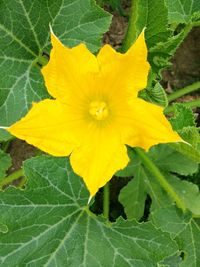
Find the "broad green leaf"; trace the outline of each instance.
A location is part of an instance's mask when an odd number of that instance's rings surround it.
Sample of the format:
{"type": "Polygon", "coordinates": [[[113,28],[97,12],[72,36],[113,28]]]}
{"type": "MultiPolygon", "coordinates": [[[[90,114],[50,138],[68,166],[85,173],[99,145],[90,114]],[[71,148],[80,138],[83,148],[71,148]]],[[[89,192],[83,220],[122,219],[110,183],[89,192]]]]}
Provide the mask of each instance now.
{"type": "MultiPolygon", "coordinates": [[[[161,171],[166,179],[173,188],[178,195],[180,199],[184,202],[187,209],[191,211],[194,216],[200,216],[200,196],[198,186],[194,184],[180,179],[174,175],[171,175],[170,172],[179,174],[184,175],[190,175],[197,172],[199,167],[198,163],[195,162],[175,151],[169,146],[165,145],[159,145],[154,147],[150,150],[148,154],[152,160],[161,171]]],[[[156,182],[155,178],[152,179],[156,182]]]]}
{"type": "Polygon", "coordinates": [[[175,109],[174,113],[174,117],[170,119],[170,123],[171,123],[174,130],[176,131],[181,130],[186,127],[191,126],[195,126],[195,118],[193,113],[191,109],[191,108],[185,106],[181,104],[174,104],[175,109]]]}
{"type": "Polygon", "coordinates": [[[199,128],[195,127],[195,118],[193,113],[191,109],[180,104],[175,104],[175,113],[174,117],[170,119],[170,121],[172,125],[174,130],[178,131],[180,135],[188,144],[181,143],[177,144],[172,144],[172,145],[175,149],[188,157],[189,157],[197,162],[200,162],[200,137],[199,128]]]}
{"type": "Polygon", "coordinates": [[[179,245],[180,249],[182,249],[184,253],[184,257],[183,261],[180,265],[180,267],[187,267],[189,266],[194,267],[198,267],[200,264],[200,255],[199,251],[200,243],[200,229],[196,222],[194,222],[196,221],[191,219],[190,223],[186,224],[186,226],[183,232],[181,232],[179,236],[177,236],[176,240],[179,245]]]}
{"type": "Polygon", "coordinates": [[[170,67],[169,59],[172,57],[176,50],[191,30],[193,26],[197,25],[199,19],[198,12],[195,11],[200,11],[199,4],[195,5],[198,0],[179,0],[175,1],[167,0],[161,0],[157,1],[149,0],[148,3],[148,14],[147,27],[146,34],[147,44],[149,48],[149,60],[153,69],[158,74],[162,68],[170,67]],[[183,16],[186,21],[187,16],[187,25],[177,32],[177,25],[183,22],[183,16]],[[176,10],[179,14],[174,14],[173,11],[176,10]],[[191,8],[186,11],[187,7],[191,8]]]}
{"type": "Polygon", "coordinates": [[[186,224],[190,223],[191,219],[191,215],[189,213],[185,214],[182,213],[181,210],[180,210],[174,206],[170,206],[170,205],[166,207],[165,208],[156,210],[151,213],[151,219],[154,224],[165,232],[170,232],[170,233],[172,236],[174,238],[181,233],[185,229],[186,225],[186,224]]]}
{"type": "Polygon", "coordinates": [[[181,130],[180,129],[180,134],[184,140],[185,140],[189,143],[200,152],[200,128],[194,127],[194,126],[192,127],[186,127],[181,130]]]}
{"type": "Polygon", "coordinates": [[[180,264],[182,260],[180,256],[179,257],[173,256],[169,256],[171,257],[164,259],[166,260],[163,260],[159,266],[160,267],[180,267],[180,264]]]}
{"type": "Polygon", "coordinates": [[[7,141],[12,138],[12,135],[7,132],[6,130],[2,129],[0,129],[0,142],[4,142],[7,141]]]}
{"type": "Polygon", "coordinates": [[[165,0],[166,5],[168,10],[168,17],[170,25],[172,23],[178,24],[181,23],[186,23],[186,24],[190,22],[192,17],[194,13],[199,12],[200,12],[200,4],[199,0],[172,0],[174,1],[169,0],[165,0]]]}
{"type": "Polygon", "coordinates": [[[186,26],[177,34],[176,34],[172,32],[168,39],[164,41],[158,41],[155,45],[150,48],[149,53],[149,60],[152,66],[152,67],[157,74],[160,70],[164,68],[172,66],[171,65],[170,60],[171,58],[174,54],[176,50],[180,45],[191,30],[194,24],[190,24],[186,26]]]}
{"type": "Polygon", "coordinates": [[[0,223],[0,233],[7,233],[8,231],[8,229],[6,225],[0,223]]]}
{"type": "Polygon", "coordinates": [[[145,188],[145,178],[146,174],[142,167],[137,167],[137,166],[132,169],[132,173],[135,173],[134,178],[128,184],[128,185],[123,188],[120,192],[119,199],[120,203],[122,203],[126,214],[128,219],[134,218],[138,220],[142,217],[144,213],[145,201],[147,196],[145,188]]]}
{"type": "Polygon", "coordinates": [[[1,150],[0,151],[0,180],[5,177],[6,172],[11,165],[11,159],[10,155],[6,153],[1,150]]]}
{"type": "Polygon", "coordinates": [[[183,260],[179,266],[182,267],[196,267],[200,266],[200,249],[199,251],[200,243],[200,229],[197,223],[188,214],[184,215],[179,212],[174,205],[173,207],[169,207],[155,211],[152,215],[152,219],[155,226],[160,228],[164,231],[173,235],[179,246],[179,248],[183,253],[183,260]]]}
{"type": "Polygon", "coordinates": [[[187,209],[190,210],[195,217],[200,217],[200,194],[198,186],[192,183],[185,180],[181,180],[177,177],[173,175],[166,175],[168,182],[172,185],[174,189],[182,200],[183,200],[187,209]]]}
{"type": "Polygon", "coordinates": [[[130,168],[130,176],[134,176],[132,180],[120,191],[119,198],[120,203],[124,206],[124,208],[127,218],[130,219],[137,218],[138,220],[143,217],[145,202],[147,194],[151,197],[152,202],[151,209],[155,209],[163,207],[170,204],[170,200],[165,191],[163,190],[155,179],[143,166],[141,161],[137,155],[133,152],[130,163],[129,163],[132,168],[130,168]],[[138,162],[135,166],[134,162],[138,162]]]}
{"type": "Polygon", "coordinates": [[[119,200],[123,206],[128,219],[138,218],[138,220],[143,217],[146,197],[148,194],[151,199],[151,211],[164,207],[168,206],[171,202],[170,198],[153,176],[141,165],[135,168],[135,172],[133,172],[136,177],[136,181],[134,181],[135,177],[120,191],[119,200]],[[137,195],[134,191],[138,190],[137,195]]]}
{"type": "Polygon", "coordinates": [[[26,190],[22,191],[11,188],[0,194],[1,204],[0,203],[1,224],[6,226],[8,229],[7,233],[0,233],[1,250],[0,264],[5,267],[26,266],[68,266],[75,267],[79,266],[88,267],[101,267],[133,266],[142,267],[147,266],[151,267],[158,266],[160,262],[174,255],[178,255],[177,246],[170,236],[155,228],[150,222],[141,224],[134,221],[124,221],[121,219],[113,224],[109,224],[102,218],[96,216],[87,209],[86,205],[88,198],[88,193],[83,185],[82,180],[72,172],[67,159],[44,156],[27,160],[24,165],[24,170],[29,180],[26,190]]]}
{"type": "Polygon", "coordinates": [[[198,171],[198,164],[194,161],[188,158],[187,156],[183,155],[175,150],[169,145],[165,145],[161,144],[151,148],[148,154],[152,160],[153,160],[157,167],[163,171],[168,172],[172,172],[177,173],[183,175],[190,175],[198,171]]]}
{"type": "Polygon", "coordinates": [[[98,51],[100,44],[100,38],[104,32],[108,29],[111,18],[111,16],[97,6],[93,0],[62,0],[55,1],[53,0],[46,1],[34,0],[35,1],[27,0],[26,1],[20,0],[2,0],[0,3],[1,16],[0,14],[0,115],[0,126],[6,126],[11,124],[22,117],[29,109],[33,101],[38,101],[44,98],[48,97],[40,71],[38,67],[36,67],[38,59],[44,50],[48,51],[50,47],[49,42],[49,25],[50,23],[56,35],[61,39],[63,43],[69,46],[73,46],[81,42],[85,42],[92,51],[98,51]]]}
{"type": "MultiPolygon", "coordinates": [[[[177,193],[182,201],[184,201],[186,207],[196,216],[200,216],[200,196],[196,185],[185,181],[182,181],[175,176],[172,177],[171,172],[183,175],[189,175],[198,172],[198,165],[197,163],[171,148],[168,144],[162,144],[151,148],[148,154],[149,157],[160,170],[166,179],[177,193]]],[[[137,166],[132,165],[132,174],[133,178],[121,191],[119,196],[119,200],[124,207],[126,215],[130,219],[135,218],[140,219],[144,212],[144,206],[147,194],[149,195],[152,201],[151,206],[151,211],[155,210],[162,207],[165,207],[173,202],[164,190],[156,179],[147,169],[143,167],[141,161],[139,161],[137,156],[133,154],[131,160],[130,165],[131,167],[132,162],[138,162],[137,166]]]]}
{"type": "Polygon", "coordinates": [[[133,176],[133,175],[135,168],[135,167],[140,166],[141,162],[141,160],[138,156],[137,158],[135,151],[132,148],[128,147],[127,146],[128,155],[130,160],[127,166],[122,170],[118,171],[115,175],[119,177],[129,177],[133,176]]]}
{"type": "MultiPolygon", "coordinates": [[[[143,173],[141,170],[142,176],[142,178],[144,182],[143,191],[144,189],[145,193],[149,195],[151,199],[151,205],[150,210],[152,211],[170,205],[172,201],[169,196],[166,192],[161,186],[154,176],[141,165],[142,170],[143,168],[143,173]]],[[[141,191],[140,194],[142,193],[141,191]]]]}
{"type": "Polygon", "coordinates": [[[200,149],[199,151],[194,148],[191,146],[187,144],[183,143],[178,143],[174,144],[170,144],[171,147],[181,153],[194,161],[196,161],[196,162],[200,163],[200,149]]]}
{"type": "Polygon", "coordinates": [[[200,139],[199,128],[195,127],[195,118],[193,113],[191,109],[180,104],[175,104],[175,113],[174,117],[170,119],[170,121],[173,127],[173,129],[178,131],[180,135],[188,144],[181,143],[175,144],[171,144],[170,146],[174,148],[178,151],[194,160],[197,162],[200,162],[200,139]]]}
{"type": "Polygon", "coordinates": [[[148,12],[147,23],[146,36],[147,44],[149,48],[155,46],[157,43],[166,41],[167,40],[169,36],[168,25],[168,11],[166,7],[165,2],[164,0],[156,0],[158,1],[152,0],[148,0],[148,12]]]}

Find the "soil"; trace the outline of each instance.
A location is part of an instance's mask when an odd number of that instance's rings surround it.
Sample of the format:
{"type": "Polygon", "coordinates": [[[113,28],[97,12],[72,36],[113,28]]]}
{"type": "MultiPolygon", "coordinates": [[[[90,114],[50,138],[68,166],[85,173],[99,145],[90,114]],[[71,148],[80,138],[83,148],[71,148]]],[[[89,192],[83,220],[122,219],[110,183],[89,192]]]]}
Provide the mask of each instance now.
{"type": "Polygon", "coordinates": [[[36,155],[38,151],[39,150],[34,147],[21,140],[17,139],[16,139],[12,141],[8,149],[8,151],[12,159],[12,165],[10,169],[8,170],[8,174],[9,174],[21,168],[22,164],[23,161],[36,155]]]}
{"type": "Polygon", "coordinates": [[[174,88],[176,89],[184,87],[196,81],[199,81],[200,77],[200,27],[195,27],[189,34],[184,41],[177,50],[173,59],[172,60],[172,64],[173,62],[172,68],[163,72],[163,79],[172,89],[174,88]]]}
{"type": "Polygon", "coordinates": [[[110,44],[113,48],[118,49],[121,45],[125,35],[127,29],[128,23],[128,19],[125,17],[120,16],[118,13],[113,13],[112,23],[109,30],[105,35],[104,33],[103,42],[105,44],[110,44]]]}

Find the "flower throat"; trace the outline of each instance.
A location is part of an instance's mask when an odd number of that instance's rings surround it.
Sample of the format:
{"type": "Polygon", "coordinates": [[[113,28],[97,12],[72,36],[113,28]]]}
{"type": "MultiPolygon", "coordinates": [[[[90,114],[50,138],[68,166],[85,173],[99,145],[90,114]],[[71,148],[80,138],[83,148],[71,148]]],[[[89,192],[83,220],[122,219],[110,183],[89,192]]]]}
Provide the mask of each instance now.
{"type": "Polygon", "coordinates": [[[90,115],[91,115],[97,120],[104,120],[108,115],[108,108],[106,103],[102,101],[94,101],[90,103],[89,110],[90,115]]]}

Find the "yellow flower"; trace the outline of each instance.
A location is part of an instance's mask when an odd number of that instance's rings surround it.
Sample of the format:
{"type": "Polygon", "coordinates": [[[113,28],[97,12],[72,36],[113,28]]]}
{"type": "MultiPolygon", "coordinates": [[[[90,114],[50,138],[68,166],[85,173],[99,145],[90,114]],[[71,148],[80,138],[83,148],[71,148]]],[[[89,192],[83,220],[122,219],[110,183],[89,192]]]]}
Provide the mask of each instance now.
{"type": "Polygon", "coordinates": [[[126,145],[134,147],[141,147],[147,150],[153,145],[159,143],[176,142],[181,140],[178,134],[173,131],[168,121],[163,114],[163,108],[147,102],[137,97],[138,91],[146,87],[149,65],[147,61],[147,51],[143,32],[126,54],[119,54],[108,45],[104,45],[96,57],[82,44],[72,48],[65,47],[52,32],[51,39],[53,48],[50,55],[50,61],[42,70],[46,86],[53,99],[47,99],[33,105],[27,115],[18,122],[8,128],[9,132],[46,152],[55,156],[70,156],[70,160],[73,170],[84,179],[91,196],[94,196],[96,192],[110,180],[115,172],[125,167],[129,160],[126,145]]]}

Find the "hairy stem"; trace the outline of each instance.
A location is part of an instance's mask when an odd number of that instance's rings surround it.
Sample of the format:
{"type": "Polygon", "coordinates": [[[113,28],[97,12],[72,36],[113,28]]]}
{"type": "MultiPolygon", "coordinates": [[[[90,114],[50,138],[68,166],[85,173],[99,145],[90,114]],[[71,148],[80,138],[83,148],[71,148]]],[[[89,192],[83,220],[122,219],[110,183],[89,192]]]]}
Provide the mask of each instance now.
{"type": "Polygon", "coordinates": [[[0,188],[1,188],[6,185],[9,184],[23,176],[24,174],[22,169],[20,169],[18,170],[13,173],[9,175],[5,178],[0,181],[0,188]]]}
{"type": "Polygon", "coordinates": [[[143,150],[139,148],[135,148],[136,153],[139,155],[142,160],[143,164],[148,170],[157,180],[165,191],[166,191],[173,201],[175,201],[178,207],[184,212],[186,211],[185,203],[182,200],[179,196],[174,190],[173,188],[168,182],[157,167],[146,154],[143,150]]]}
{"type": "Polygon", "coordinates": [[[108,183],[104,186],[103,191],[103,214],[106,219],[109,219],[109,212],[110,200],[110,196],[109,183],[108,183]]]}
{"type": "Polygon", "coordinates": [[[200,89],[200,81],[199,81],[195,83],[194,83],[191,85],[185,87],[169,95],[168,96],[168,100],[169,102],[174,100],[184,95],[194,91],[200,89]]]}
{"type": "Polygon", "coordinates": [[[131,3],[131,8],[129,20],[128,27],[125,37],[123,41],[122,46],[120,50],[122,52],[126,52],[131,46],[136,36],[136,30],[135,23],[137,19],[137,14],[136,9],[138,0],[132,0],[131,3]]]}
{"type": "MultiPolygon", "coordinates": [[[[198,107],[200,107],[200,98],[192,101],[181,103],[183,105],[187,107],[193,108],[198,107]]],[[[171,105],[167,107],[164,111],[165,114],[168,114],[174,112],[174,105],[171,105]]]]}

